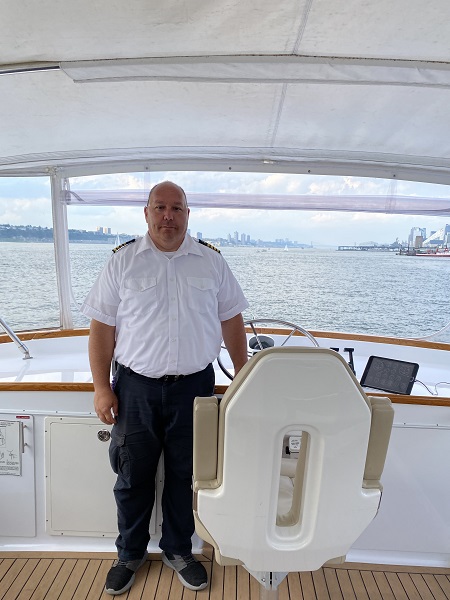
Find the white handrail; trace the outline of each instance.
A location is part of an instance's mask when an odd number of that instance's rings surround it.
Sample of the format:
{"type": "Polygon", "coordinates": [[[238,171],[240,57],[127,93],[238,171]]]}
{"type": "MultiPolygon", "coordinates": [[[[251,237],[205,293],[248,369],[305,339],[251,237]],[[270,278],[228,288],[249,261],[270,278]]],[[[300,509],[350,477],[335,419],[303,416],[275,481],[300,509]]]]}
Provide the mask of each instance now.
{"type": "Polygon", "coordinates": [[[18,347],[20,351],[24,353],[24,359],[31,359],[32,357],[29,352],[28,348],[18,337],[8,324],[3,317],[0,316],[0,324],[6,333],[11,339],[18,347]]]}

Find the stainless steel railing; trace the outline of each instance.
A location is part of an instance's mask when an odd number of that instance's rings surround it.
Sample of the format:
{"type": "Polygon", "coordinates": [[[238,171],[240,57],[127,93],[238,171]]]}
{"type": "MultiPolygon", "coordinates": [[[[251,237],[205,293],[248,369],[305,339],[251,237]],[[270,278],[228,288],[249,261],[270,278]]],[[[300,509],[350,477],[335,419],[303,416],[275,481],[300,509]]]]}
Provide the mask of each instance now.
{"type": "Polygon", "coordinates": [[[22,342],[8,324],[3,317],[0,316],[0,324],[6,333],[11,339],[18,347],[20,351],[24,353],[23,359],[31,359],[28,347],[22,342]]]}

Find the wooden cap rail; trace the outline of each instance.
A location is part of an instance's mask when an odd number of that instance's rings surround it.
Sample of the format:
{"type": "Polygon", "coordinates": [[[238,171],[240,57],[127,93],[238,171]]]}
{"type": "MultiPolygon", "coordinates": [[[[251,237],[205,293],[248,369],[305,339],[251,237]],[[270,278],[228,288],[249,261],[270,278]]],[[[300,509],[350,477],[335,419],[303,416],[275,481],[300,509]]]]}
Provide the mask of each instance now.
{"type": "MultiPolygon", "coordinates": [[[[450,352],[450,344],[439,342],[432,342],[424,340],[406,339],[347,333],[311,331],[312,335],[319,338],[334,339],[339,339],[377,343],[412,346],[446,351],[450,352]]],[[[32,392],[36,391],[61,392],[94,392],[93,383],[42,382],[0,382],[0,392],[32,392]]],[[[450,407],[450,398],[435,396],[406,395],[370,392],[370,396],[388,396],[393,403],[433,406],[445,406],[450,407]]],[[[18,337],[22,340],[40,339],[79,336],[86,336],[90,333],[88,328],[68,330],[41,330],[18,333],[18,337]]],[[[266,327],[263,333],[275,335],[286,333],[282,329],[266,327]]],[[[215,385],[215,395],[221,395],[225,393],[228,385],[215,385]]],[[[0,344],[12,341],[5,335],[0,335],[0,344]]],[[[301,335],[296,331],[294,335],[301,335]]],[[[253,332],[247,327],[249,333],[253,332]]]]}

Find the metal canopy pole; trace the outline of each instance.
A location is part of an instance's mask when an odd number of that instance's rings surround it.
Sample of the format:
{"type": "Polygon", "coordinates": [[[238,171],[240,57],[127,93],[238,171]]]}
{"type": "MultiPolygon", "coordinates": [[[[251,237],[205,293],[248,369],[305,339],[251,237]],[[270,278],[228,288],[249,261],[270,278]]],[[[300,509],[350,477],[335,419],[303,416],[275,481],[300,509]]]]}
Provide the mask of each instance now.
{"type": "Polygon", "coordinates": [[[71,309],[71,299],[72,295],[71,288],[69,244],[68,226],[67,219],[67,208],[65,204],[61,202],[61,198],[63,190],[63,180],[56,170],[58,169],[53,169],[50,176],[51,186],[53,230],[55,259],[60,315],[60,325],[62,329],[69,329],[73,328],[73,321],[71,309]]]}

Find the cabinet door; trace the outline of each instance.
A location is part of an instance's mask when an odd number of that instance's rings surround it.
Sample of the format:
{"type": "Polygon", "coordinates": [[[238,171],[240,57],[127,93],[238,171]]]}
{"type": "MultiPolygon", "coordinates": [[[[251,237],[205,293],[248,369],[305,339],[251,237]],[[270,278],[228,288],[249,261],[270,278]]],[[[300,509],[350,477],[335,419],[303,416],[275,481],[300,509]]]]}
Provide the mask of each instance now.
{"type": "MultiPolygon", "coordinates": [[[[102,424],[97,418],[47,417],[45,421],[46,451],[46,508],[47,532],[56,535],[75,535],[109,537],[117,537],[116,508],[113,493],[115,477],[109,462],[109,433],[112,427],[102,424]]],[[[155,533],[155,509],[150,526],[150,533],[155,533]]]]}

